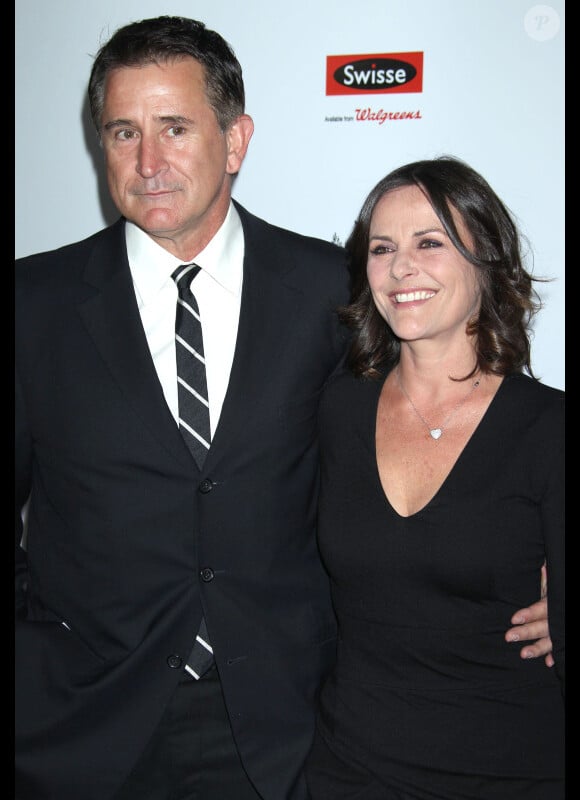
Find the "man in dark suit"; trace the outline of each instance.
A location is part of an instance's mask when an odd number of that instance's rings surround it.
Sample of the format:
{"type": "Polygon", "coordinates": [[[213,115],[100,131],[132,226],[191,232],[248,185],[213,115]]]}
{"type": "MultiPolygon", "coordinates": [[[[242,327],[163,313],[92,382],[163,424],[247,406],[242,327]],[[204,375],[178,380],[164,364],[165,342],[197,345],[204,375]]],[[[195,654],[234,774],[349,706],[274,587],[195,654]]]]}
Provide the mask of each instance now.
{"type": "MultiPolygon", "coordinates": [[[[334,312],[349,296],[343,251],[334,245],[277,228],[253,216],[231,198],[232,179],[241,167],[254,127],[245,112],[242,71],[228,44],[196,20],[163,17],[124,26],[97,53],[89,85],[91,111],[103,148],[110,191],[122,217],[114,225],[78,243],[20,260],[17,265],[16,496],[17,623],[16,642],[16,800],[306,800],[302,764],[311,743],[317,688],[334,657],[336,633],[326,578],[316,550],[317,460],[316,416],[319,393],[343,355],[345,342],[334,312]],[[180,266],[194,262],[202,268],[193,282],[203,331],[212,444],[201,467],[196,463],[180,430],[175,341],[177,288],[172,276],[180,266]],[[206,672],[197,674],[188,662],[197,635],[214,658],[206,672]]],[[[530,646],[536,656],[550,651],[544,602],[525,610],[521,639],[542,638],[530,646]]]]}

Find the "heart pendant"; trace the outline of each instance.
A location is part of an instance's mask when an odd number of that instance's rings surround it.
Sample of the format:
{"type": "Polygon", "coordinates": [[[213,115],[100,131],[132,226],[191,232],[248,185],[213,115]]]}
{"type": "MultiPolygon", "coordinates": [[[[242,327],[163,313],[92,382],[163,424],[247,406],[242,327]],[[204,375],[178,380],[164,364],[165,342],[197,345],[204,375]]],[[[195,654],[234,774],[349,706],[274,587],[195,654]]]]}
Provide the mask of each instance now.
{"type": "Polygon", "coordinates": [[[442,430],[440,428],[430,429],[430,434],[432,438],[436,440],[440,438],[442,434],[442,430]]]}

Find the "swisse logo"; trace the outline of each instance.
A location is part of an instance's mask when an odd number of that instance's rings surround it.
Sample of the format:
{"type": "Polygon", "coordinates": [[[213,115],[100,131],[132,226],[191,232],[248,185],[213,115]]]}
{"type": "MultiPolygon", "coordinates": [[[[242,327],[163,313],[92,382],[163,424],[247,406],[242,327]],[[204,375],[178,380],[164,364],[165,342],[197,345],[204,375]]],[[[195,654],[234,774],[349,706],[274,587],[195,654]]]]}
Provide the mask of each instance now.
{"type": "Polygon", "coordinates": [[[389,54],[327,56],[326,73],[326,95],[374,94],[379,93],[422,93],[423,67],[423,51],[389,54]]]}

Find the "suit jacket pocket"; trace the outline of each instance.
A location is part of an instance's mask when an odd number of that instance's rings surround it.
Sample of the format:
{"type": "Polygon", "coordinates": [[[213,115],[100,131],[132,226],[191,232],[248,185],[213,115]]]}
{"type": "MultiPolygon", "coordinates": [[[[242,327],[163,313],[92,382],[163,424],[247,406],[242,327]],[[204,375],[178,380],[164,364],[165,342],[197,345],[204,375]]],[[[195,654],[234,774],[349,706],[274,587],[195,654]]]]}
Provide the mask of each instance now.
{"type": "Polygon", "coordinates": [[[65,621],[37,621],[25,620],[16,622],[15,639],[15,655],[17,690],[20,685],[24,691],[30,690],[31,685],[39,687],[44,685],[48,691],[68,690],[91,683],[103,669],[104,660],[93,652],[71,629],[65,621]]]}

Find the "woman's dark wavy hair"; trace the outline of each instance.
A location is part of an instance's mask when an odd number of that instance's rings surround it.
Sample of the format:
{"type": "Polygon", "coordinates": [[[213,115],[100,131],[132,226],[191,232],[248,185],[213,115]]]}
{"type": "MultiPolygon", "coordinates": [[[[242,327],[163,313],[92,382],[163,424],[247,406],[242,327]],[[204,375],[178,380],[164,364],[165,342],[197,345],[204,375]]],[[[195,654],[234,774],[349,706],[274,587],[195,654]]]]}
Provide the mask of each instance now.
{"type": "Polygon", "coordinates": [[[349,305],[339,309],[339,317],[353,333],[347,364],[356,376],[376,379],[381,368],[392,366],[399,361],[400,342],[377,310],[372,297],[367,277],[370,223],[376,205],[386,193],[403,186],[418,186],[426,196],[454,246],[479,272],[482,296],[479,316],[468,324],[467,332],[475,337],[477,363],[467,379],[478,370],[502,376],[526,371],[533,378],[530,360],[530,327],[532,318],[542,305],[532,282],[544,279],[531,277],[524,267],[520,235],[510,212],[482,176],[464,162],[452,156],[442,156],[431,160],[422,160],[399,167],[380,180],[366,198],[346,244],[351,280],[351,300],[349,305]],[[474,244],[473,253],[462,243],[451,213],[452,207],[458,211],[471,235],[474,244]]]}
{"type": "Polygon", "coordinates": [[[134,67],[165,62],[189,56],[200,62],[204,69],[208,102],[215,112],[221,130],[225,131],[238,116],[245,111],[245,93],[241,67],[230,45],[216,32],[207,28],[202,22],[179,16],[161,16],[131,23],[117,30],[113,35],[99,50],[93,63],[88,86],[88,93],[91,118],[99,136],[101,132],[105,80],[110,71],[122,67],[134,67]]]}

